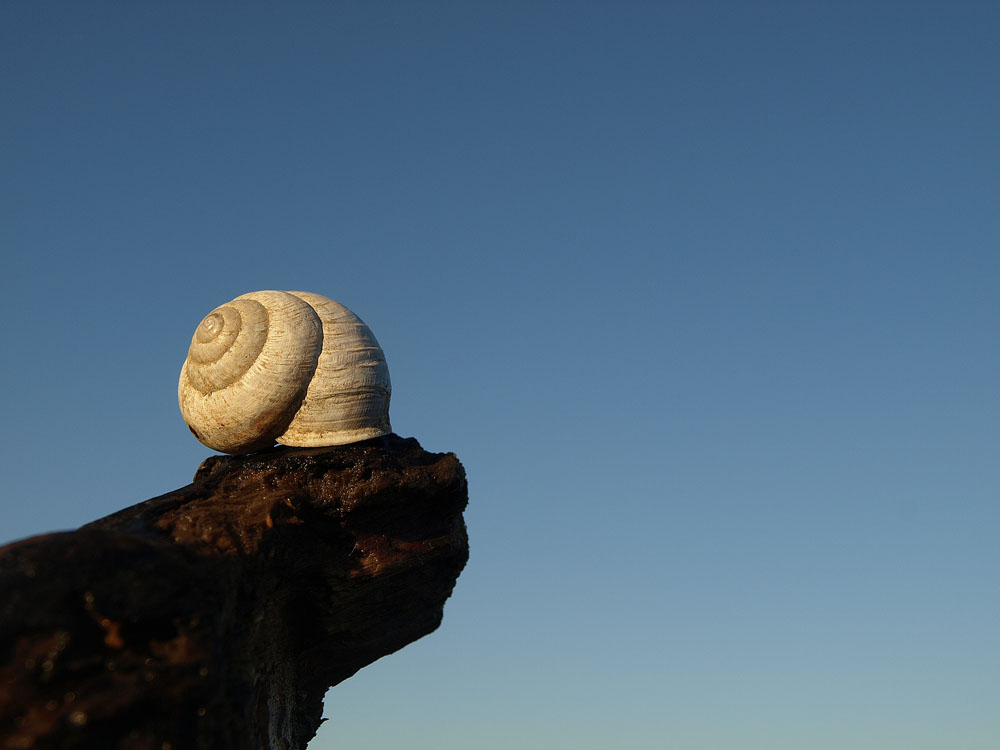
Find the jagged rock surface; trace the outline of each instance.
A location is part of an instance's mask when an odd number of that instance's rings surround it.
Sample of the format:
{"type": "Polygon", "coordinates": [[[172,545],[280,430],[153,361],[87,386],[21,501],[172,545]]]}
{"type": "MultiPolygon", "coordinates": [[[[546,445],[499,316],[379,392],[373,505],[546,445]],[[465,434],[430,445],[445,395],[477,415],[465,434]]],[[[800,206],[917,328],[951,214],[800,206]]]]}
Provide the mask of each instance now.
{"type": "Polygon", "coordinates": [[[392,435],[353,445],[318,449],[276,448],[247,456],[208,458],[188,486],[121,511],[73,531],[31,538],[0,548],[0,748],[117,748],[123,750],[186,750],[190,748],[295,750],[303,748],[319,727],[325,690],[373,661],[436,629],[443,607],[469,555],[462,513],[468,500],[464,470],[454,454],[427,454],[416,441],[392,435]]]}

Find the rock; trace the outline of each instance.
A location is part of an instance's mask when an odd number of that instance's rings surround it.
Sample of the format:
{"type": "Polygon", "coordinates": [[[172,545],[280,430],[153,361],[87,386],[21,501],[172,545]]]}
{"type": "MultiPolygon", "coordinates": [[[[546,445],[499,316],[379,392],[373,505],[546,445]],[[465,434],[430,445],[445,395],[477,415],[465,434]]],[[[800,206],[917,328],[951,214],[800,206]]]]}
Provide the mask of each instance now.
{"type": "Polygon", "coordinates": [[[73,531],[31,538],[0,548],[0,747],[153,750],[204,748],[292,750],[304,748],[320,724],[324,692],[366,665],[437,629],[444,605],[469,555],[462,513],[468,500],[464,470],[454,454],[425,453],[416,441],[392,435],[352,445],[313,449],[275,448],[245,456],[208,458],[190,485],[123,510],[73,531]]]}

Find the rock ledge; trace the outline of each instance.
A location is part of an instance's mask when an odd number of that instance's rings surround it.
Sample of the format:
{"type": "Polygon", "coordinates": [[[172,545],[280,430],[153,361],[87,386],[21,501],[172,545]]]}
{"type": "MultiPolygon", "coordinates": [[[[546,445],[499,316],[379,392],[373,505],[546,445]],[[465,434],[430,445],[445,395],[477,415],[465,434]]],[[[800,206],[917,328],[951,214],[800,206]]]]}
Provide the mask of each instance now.
{"type": "Polygon", "coordinates": [[[208,458],[198,470],[192,484],[118,512],[73,531],[31,538],[0,548],[0,748],[119,748],[123,750],[186,750],[190,748],[303,749],[320,724],[324,692],[370,663],[433,631],[440,624],[443,606],[468,558],[468,544],[462,513],[468,500],[464,470],[455,455],[426,453],[415,440],[392,435],[352,445],[313,449],[275,448],[245,456],[208,458]]]}

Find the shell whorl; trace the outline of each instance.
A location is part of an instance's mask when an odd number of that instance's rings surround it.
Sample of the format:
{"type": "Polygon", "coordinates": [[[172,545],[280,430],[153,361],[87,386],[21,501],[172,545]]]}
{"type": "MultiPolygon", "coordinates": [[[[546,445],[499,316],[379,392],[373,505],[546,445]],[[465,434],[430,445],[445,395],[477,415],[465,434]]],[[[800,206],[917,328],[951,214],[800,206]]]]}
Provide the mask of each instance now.
{"type": "Polygon", "coordinates": [[[390,433],[388,413],[391,385],[384,355],[372,332],[355,314],[339,303],[322,296],[303,292],[261,291],[243,295],[209,313],[197,327],[179,379],[178,398],[183,417],[197,438],[209,447],[229,454],[260,450],[277,442],[292,446],[317,446],[345,444],[390,433]]]}

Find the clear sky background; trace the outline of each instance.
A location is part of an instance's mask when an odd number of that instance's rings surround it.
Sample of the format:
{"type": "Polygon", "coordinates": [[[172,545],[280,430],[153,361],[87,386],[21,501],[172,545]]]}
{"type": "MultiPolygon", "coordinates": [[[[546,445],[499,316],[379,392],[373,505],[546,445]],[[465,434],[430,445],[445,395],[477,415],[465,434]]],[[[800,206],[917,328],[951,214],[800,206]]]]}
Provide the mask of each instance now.
{"type": "Polygon", "coordinates": [[[194,326],[214,307],[252,289],[307,289],[341,300],[372,326],[390,361],[393,427],[433,451],[456,451],[469,472],[471,557],[436,633],[369,667],[327,695],[327,722],[310,748],[620,748],[698,750],[995,750],[1000,737],[1000,508],[1000,354],[1000,6],[991,2],[429,2],[203,3],[5,2],[0,10],[0,235],[3,332],[0,542],[77,525],[185,484],[210,451],[190,437],[176,406],[176,381],[194,326]]]}

